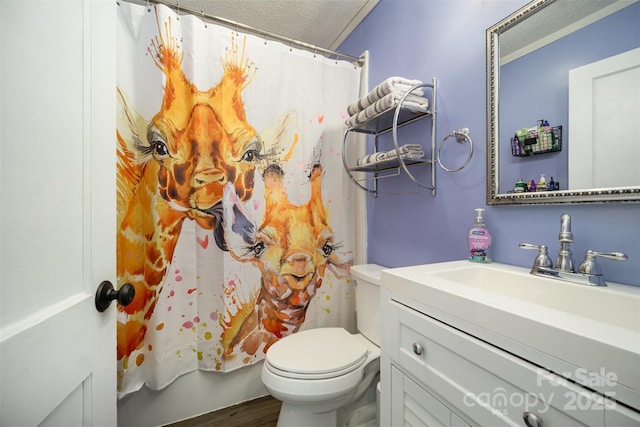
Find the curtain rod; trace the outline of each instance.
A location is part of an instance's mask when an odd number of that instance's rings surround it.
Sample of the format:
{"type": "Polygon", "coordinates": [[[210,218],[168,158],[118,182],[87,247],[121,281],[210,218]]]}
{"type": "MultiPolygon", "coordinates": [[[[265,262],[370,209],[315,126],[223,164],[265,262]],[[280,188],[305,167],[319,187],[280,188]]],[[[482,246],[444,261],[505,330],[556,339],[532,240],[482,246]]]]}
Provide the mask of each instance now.
{"type": "Polygon", "coordinates": [[[179,13],[184,12],[228,27],[233,29],[238,30],[285,43],[291,45],[316,53],[321,54],[329,58],[349,61],[358,66],[364,66],[364,57],[356,57],[316,46],[264,30],[261,30],[238,22],[207,14],[202,11],[198,11],[180,6],[179,1],[173,2],[158,0],[123,0],[132,3],[142,5],[157,4],[161,4],[169,7],[179,13]]]}

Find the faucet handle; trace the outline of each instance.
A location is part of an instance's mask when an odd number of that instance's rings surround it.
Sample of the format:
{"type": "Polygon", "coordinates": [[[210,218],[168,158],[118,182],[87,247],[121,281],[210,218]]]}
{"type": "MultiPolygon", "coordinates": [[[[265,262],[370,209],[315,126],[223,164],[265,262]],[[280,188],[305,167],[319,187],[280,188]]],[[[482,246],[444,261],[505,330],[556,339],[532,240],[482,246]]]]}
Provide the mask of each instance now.
{"type": "Polygon", "coordinates": [[[533,272],[537,271],[539,267],[553,268],[553,264],[551,260],[548,255],[548,247],[545,245],[536,245],[528,243],[521,242],[518,246],[522,249],[538,249],[538,255],[534,261],[532,271],[533,272]]]}
{"type": "Polygon", "coordinates": [[[627,255],[621,252],[598,252],[590,250],[585,251],[585,258],[583,262],[580,266],[578,271],[583,274],[600,275],[602,274],[600,267],[595,260],[596,257],[601,257],[609,259],[622,261],[628,259],[627,255]]]}

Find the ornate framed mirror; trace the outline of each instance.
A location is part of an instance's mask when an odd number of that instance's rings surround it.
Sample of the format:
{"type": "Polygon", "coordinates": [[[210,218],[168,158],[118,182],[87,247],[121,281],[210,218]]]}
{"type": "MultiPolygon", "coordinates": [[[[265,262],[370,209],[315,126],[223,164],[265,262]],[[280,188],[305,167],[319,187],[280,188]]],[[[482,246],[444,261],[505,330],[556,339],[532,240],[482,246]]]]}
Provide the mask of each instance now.
{"type": "Polygon", "coordinates": [[[487,203],[491,205],[511,204],[603,202],[640,202],[640,136],[636,130],[640,112],[640,31],[637,24],[640,20],[640,0],[534,0],[486,30],[487,63],[487,203]],[[559,184],[556,191],[522,191],[522,182],[540,182],[542,176],[559,184]]]}

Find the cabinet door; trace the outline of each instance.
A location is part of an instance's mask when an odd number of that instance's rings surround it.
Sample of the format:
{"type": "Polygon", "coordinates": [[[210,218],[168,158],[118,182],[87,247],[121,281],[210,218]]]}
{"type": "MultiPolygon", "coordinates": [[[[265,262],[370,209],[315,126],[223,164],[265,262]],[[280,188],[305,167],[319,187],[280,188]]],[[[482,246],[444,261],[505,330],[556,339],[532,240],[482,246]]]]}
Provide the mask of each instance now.
{"type": "Polygon", "coordinates": [[[450,426],[453,427],[469,427],[471,426],[462,419],[462,418],[455,414],[456,413],[451,412],[451,422],[450,426]]]}
{"type": "Polygon", "coordinates": [[[392,403],[392,426],[457,427],[470,427],[461,418],[454,414],[442,403],[432,395],[409,378],[396,368],[392,366],[392,387],[394,399],[392,403]]]}
{"type": "Polygon", "coordinates": [[[640,427],[640,412],[623,406],[607,399],[605,402],[605,427],[640,427]]]}

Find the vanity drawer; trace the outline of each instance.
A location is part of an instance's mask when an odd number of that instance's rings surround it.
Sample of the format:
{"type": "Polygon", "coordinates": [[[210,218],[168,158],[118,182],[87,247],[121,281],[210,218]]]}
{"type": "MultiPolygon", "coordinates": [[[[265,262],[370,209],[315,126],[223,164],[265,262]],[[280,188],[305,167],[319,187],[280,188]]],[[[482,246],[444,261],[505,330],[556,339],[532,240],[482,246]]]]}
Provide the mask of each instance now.
{"type": "Polygon", "coordinates": [[[398,318],[398,330],[394,337],[396,351],[392,352],[392,363],[425,386],[437,392],[444,400],[482,426],[524,426],[523,412],[530,412],[542,419],[546,427],[560,426],[564,427],[578,425],[603,426],[605,403],[602,397],[500,349],[401,304],[390,302],[396,307],[398,318]]]}

